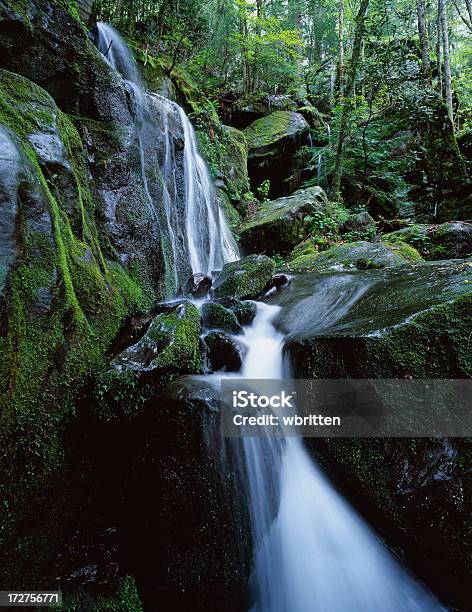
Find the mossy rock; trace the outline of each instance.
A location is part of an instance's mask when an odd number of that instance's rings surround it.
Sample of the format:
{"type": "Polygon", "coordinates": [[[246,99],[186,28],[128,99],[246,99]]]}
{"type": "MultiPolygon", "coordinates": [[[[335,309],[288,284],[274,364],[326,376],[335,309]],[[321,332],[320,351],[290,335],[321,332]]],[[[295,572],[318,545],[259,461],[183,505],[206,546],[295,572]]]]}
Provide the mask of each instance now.
{"type": "Polygon", "coordinates": [[[472,253],[472,224],[464,222],[449,222],[444,224],[436,225],[416,224],[382,236],[382,240],[387,243],[394,244],[400,242],[404,242],[416,247],[426,260],[439,260],[461,258],[468,258],[472,253]]]}
{"type": "Polygon", "coordinates": [[[246,301],[232,300],[233,303],[231,305],[227,304],[227,307],[231,309],[235,314],[239,322],[243,326],[250,325],[254,319],[257,313],[257,307],[255,302],[251,301],[246,301]]]}
{"type": "Polygon", "coordinates": [[[202,305],[201,313],[203,324],[207,329],[217,329],[233,333],[238,333],[242,331],[241,326],[234,312],[231,310],[216,302],[207,302],[202,305]]]}
{"type": "Polygon", "coordinates": [[[289,252],[311,232],[311,215],[317,211],[327,216],[332,216],[332,205],[328,202],[325,192],[318,186],[296,191],[293,195],[261,203],[256,211],[240,228],[239,232],[241,245],[246,252],[263,252],[271,255],[276,253],[285,254],[289,252]]]}
{"type": "Polygon", "coordinates": [[[309,126],[301,114],[287,111],[277,111],[269,115],[257,120],[247,127],[244,131],[248,144],[248,168],[252,189],[254,194],[264,181],[270,181],[270,197],[275,198],[289,194],[296,190],[300,183],[301,170],[300,161],[297,154],[308,141],[309,126]]]}
{"type": "Polygon", "coordinates": [[[180,374],[196,374],[201,372],[202,366],[202,355],[200,341],[201,328],[200,313],[194,304],[184,301],[160,314],[155,317],[144,335],[137,343],[126,349],[112,360],[113,369],[120,373],[132,371],[140,373],[150,373],[159,376],[163,373],[180,374]]]}
{"type": "Polygon", "coordinates": [[[297,104],[290,96],[268,94],[261,92],[239,96],[225,113],[230,120],[231,124],[240,129],[244,129],[256,120],[269,115],[275,111],[297,111],[297,104]]]}
{"type": "Polygon", "coordinates": [[[345,236],[345,240],[371,240],[376,235],[376,223],[370,214],[366,211],[362,211],[358,213],[350,215],[339,227],[339,233],[345,236]]]}
{"type": "Polygon", "coordinates": [[[374,269],[380,269],[400,266],[422,261],[421,255],[412,247],[404,243],[399,243],[390,245],[382,243],[370,243],[363,241],[349,243],[345,243],[334,246],[323,252],[312,254],[304,254],[289,261],[287,266],[290,271],[320,272],[374,269]]]}
{"type": "Polygon", "coordinates": [[[250,298],[257,297],[271,279],[275,268],[275,262],[270,258],[264,255],[251,255],[244,258],[239,261],[226,264],[217,278],[213,286],[215,297],[218,298],[228,297],[235,298],[250,298]]]}
{"type": "Polygon", "coordinates": [[[1,325],[5,332],[0,339],[0,384],[5,391],[0,400],[1,477],[0,490],[10,509],[4,523],[10,527],[29,510],[28,495],[34,496],[37,488],[51,486],[51,476],[61,468],[64,454],[61,438],[64,422],[73,415],[74,402],[85,381],[103,366],[105,352],[128,314],[149,308],[156,296],[152,291],[147,292],[118,261],[105,259],[96,218],[96,203],[87,163],[87,155],[80,137],[69,116],[61,112],[49,94],[38,86],[17,74],[0,70],[0,106],[1,134],[5,147],[0,158],[0,175],[9,177],[4,231],[0,240],[9,260],[3,260],[4,304],[1,325]],[[20,462],[13,460],[19,453],[24,459],[20,462]],[[17,494],[21,482],[21,496],[17,494]]]}
{"type": "MultiPolygon", "coordinates": [[[[283,308],[278,324],[291,336],[286,346],[296,378],[385,379],[459,379],[472,377],[472,353],[469,340],[472,332],[472,267],[469,262],[419,263],[408,267],[327,275],[293,275],[290,296],[281,294],[272,299],[283,308]]],[[[468,535],[472,527],[470,497],[457,494],[467,488],[467,475],[471,465],[470,441],[434,439],[333,439],[311,440],[312,446],[328,472],[370,519],[386,540],[402,548],[412,566],[429,567],[431,557],[439,561],[424,577],[434,582],[437,571],[444,588],[442,595],[461,610],[465,603],[464,579],[471,572],[471,545],[468,535]]]]}
{"type": "Polygon", "coordinates": [[[266,117],[259,119],[254,122],[244,130],[250,153],[251,158],[258,156],[264,156],[271,152],[265,149],[281,141],[291,138],[295,138],[308,131],[309,127],[304,118],[298,113],[286,111],[276,111],[266,117]]]}

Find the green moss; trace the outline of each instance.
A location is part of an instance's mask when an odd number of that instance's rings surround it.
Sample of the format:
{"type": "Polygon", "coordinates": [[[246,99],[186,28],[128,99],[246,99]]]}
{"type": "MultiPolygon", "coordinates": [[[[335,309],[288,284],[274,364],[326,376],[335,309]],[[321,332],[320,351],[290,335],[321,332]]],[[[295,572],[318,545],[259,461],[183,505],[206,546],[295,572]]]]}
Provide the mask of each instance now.
{"type": "Polygon", "coordinates": [[[263,255],[251,255],[239,261],[226,264],[216,281],[214,285],[215,293],[215,297],[232,297],[236,298],[255,297],[260,293],[271,279],[275,268],[275,263],[273,259],[263,255]]]}
{"type": "Polygon", "coordinates": [[[212,302],[208,302],[203,305],[201,313],[204,326],[210,329],[219,329],[233,333],[237,333],[241,329],[236,316],[235,313],[220,304],[212,302]]]}
{"type": "Polygon", "coordinates": [[[356,269],[360,270],[385,268],[423,261],[421,255],[411,246],[399,242],[392,245],[381,243],[369,243],[360,241],[351,243],[345,243],[333,246],[324,252],[312,254],[305,254],[289,261],[288,266],[291,271],[313,271],[320,272],[356,269]]]}
{"type": "Polygon", "coordinates": [[[0,471],[3,475],[0,484],[0,496],[3,500],[5,517],[0,538],[6,538],[14,523],[29,511],[27,500],[29,495],[37,495],[38,487],[44,492],[54,483],[53,476],[62,464],[63,454],[61,435],[66,419],[73,415],[74,402],[88,378],[101,367],[106,350],[115,336],[124,317],[134,312],[147,309],[155,297],[149,289],[141,286],[134,271],[127,272],[118,262],[107,262],[102,252],[95,221],[95,207],[89,181],[86,154],[79,136],[69,117],[60,112],[50,96],[40,88],[20,76],[1,70],[0,75],[0,121],[17,137],[25,168],[34,186],[35,205],[43,204],[49,219],[41,224],[41,231],[29,220],[30,210],[20,208],[21,224],[19,228],[22,250],[15,268],[8,279],[8,305],[5,313],[4,334],[0,339],[0,386],[2,393],[0,404],[0,471]],[[71,182],[75,198],[68,194],[67,203],[59,180],[41,165],[28,139],[31,133],[58,133],[69,161],[71,182]]]}
{"type": "Polygon", "coordinates": [[[267,146],[279,140],[287,135],[292,117],[292,113],[287,111],[276,111],[268,116],[257,120],[247,127],[244,131],[248,144],[249,148],[254,149],[267,146]]]}
{"type": "Polygon", "coordinates": [[[29,6],[28,0],[6,0],[7,7],[11,9],[13,13],[14,13],[20,16],[25,24],[31,29],[31,21],[28,10],[29,6]]]}
{"type": "Polygon", "coordinates": [[[201,330],[200,315],[198,309],[192,303],[185,303],[172,312],[159,315],[155,318],[147,334],[153,342],[158,343],[163,340],[171,339],[167,346],[159,353],[152,363],[153,367],[165,369],[169,368],[184,373],[201,373],[201,355],[200,338],[201,330]]]}
{"type": "Polygon", "coordinates": [[[85,592],[65,598],[62,605],[57,609],[63,612],[81,612],[85,610],[88,612],[143,612],[143,607],[139,597],[134,579],[130,576],[126,576],[121,582],[119,589],[115,595],[91,595],[85,592]]]}

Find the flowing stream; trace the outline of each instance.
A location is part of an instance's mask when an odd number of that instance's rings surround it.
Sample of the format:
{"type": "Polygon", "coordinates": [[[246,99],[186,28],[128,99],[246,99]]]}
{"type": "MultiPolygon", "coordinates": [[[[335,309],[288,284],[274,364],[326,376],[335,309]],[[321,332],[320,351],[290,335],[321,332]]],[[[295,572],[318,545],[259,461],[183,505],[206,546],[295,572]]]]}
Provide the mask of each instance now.
{"type": "MultiPolygon", "coordinates": [[[[299,438],[290,436],[283,438],[264,435],[260,437],[238,439],[235,443],[243,465],[255,553],[251,578],[252,612],[430,612],[444,610],[431,593],[407,573],[378,538],[331,485],[308,454],[299,438]]],[[[185,113],[177,104],[155,94],[146,93],[135,62],[126,44],[113,28],[101,22],[98,26],[98,46],[106,59],[125,79],[134,98],[136,131],[138,135],[143,183],[148,206],[161,231],[171,244],[171,251],[163,254],[178,287],[188,270],[209,274],[239,257],[238,250],[216,200],[214,189],[205,164],[198,151],[194,131],[185,113]],[[149,138],[160,151],[160,190],[152,183],[145,161],[149,138]],[[184,147],[183,156],[175,144],[173,133],[175,124],[183,135],[184,147]]],[[[284,369],[283,355],[284,335],[273,326],[281,307],[258,302],[256,319],[235,339],[244,344],[246,351],[240,376],[247,379],[283,379],[289,375],[284,369]]],[[[222,375],[211,375],[215,381],[222,375]]]]}
{"type": "Polygon", "coordinates": [[[138,141],[143,188],[147,206],[159,230],[162,241],[162,253],[167,273],[173,280],[174,292],[183,287],[191,273],[202,273],[208,275],[221,269],[225,263],[239,259],[238,249],[218,204],[215,190],[205,163],[199,153],[194,130],[184,110],[174,102],[156,94],[146,92],[136,61],[126,43],[114,28],[102,22],[97,24],[97,46],[107,61],[123,78],[133,98],[133,113],[138,141]],[[148,162],[150,148],[157,152],[160,168],[160,174],[148,162]]]}
{"type": "MultiPolygon", "coordinates": [[[[251,582],[253,601],[252,612],[428,612],[445,610],[429,591],[412,578],[365,523],[336,491],[306,451],[300,438],[290,436],[282,439],[269,435],[261,437],[248,437],[235,441],[241,443],[239,450],[243,455],[255,550],[251,582]]],[[[280,310],[279,306],[258,303],[257,315],[252,325],[246,329],[242,340],[247,348],[241,374],[246,379],[284,379],[289,373],[284,371],[283,352],[284,336],[272,325],[280,310]]]]}

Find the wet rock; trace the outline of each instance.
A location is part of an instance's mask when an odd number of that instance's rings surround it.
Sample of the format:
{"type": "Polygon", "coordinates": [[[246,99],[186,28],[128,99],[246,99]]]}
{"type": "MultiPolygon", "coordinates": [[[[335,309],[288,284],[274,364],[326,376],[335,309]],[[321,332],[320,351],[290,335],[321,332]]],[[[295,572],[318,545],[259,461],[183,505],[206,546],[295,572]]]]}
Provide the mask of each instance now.
{"type": "MultiPolygon", "coordinates": [[[[364,271],[331,275],[295,275],[289,288],[271,299],[283,308],[278,323],[289,335],[286,350],[291,360],[295,378],[360,378],[403,379],[469,378],[472,374],[472,354],[468,340],[472,332],[471,306],[472,267],[466,262],[422,263],[397,269],[364,271]]],[[[472,527],[472,498],[470,494],[470,444],[469,440],[413,439],[330,439],[307,441],[337,484],[387,540],[404,551],[413,570],[431,584],[441,584],[441,596],[461,609],[467,609],[465,578],[470,572],[470,546],[467,534],[472,527]]]]}
{"type": "Polygon", "coordinates": [[[296,152],[307,143],[307,139],[309,132],[309,125],[301,114],[295,112],[277,111],[252,123],[244,131],[249,146],[248,161],[248,169],[252,187],[254,192],[266,180],[270,180],[270,197],[280,197],[294,191],[298,187],[297,178],[293,176],[296,166],[296,152]]]}
{"type": "Polygon", "coordinates": [[[276,274],[266,286],[263,293],[278,291],[289,284],[290,280],[288,276],[284,274],[276,274]]]}
{"type": "Polygon", "coordinates": [[[382,239],[386,242],[395,244],[400,241],[407,243],[417,248],[426,260],[437,260],[461,258],[466,258],[472,255],[472,223],[456,221],[437,225],[416,224],[384,235],[382,239]]]}
{"type": "Polygon", "coordinates": [[[230,332],[236,334],[241,332],[242,328],[234,312],[221,304],[214,302],[207,302],[202,306],[201,313],[203,325],[208,329],[218,329],[230,332]]]}
{"type": "Polygon", "coordinates": [[[269,254],[280,253],[284,254],[290,251],[310,233],[310,221],[308,217],[316,211],[325,213],[329,216],[330,206],[326,194],[320,187],[316,186],[297,191],[292,195],[260,204],[254,215],[247,220],[240,228],[240,238],[241,246],[248,252],[264,252],[269,254]]]}
{"type": "Polygon", "coordinates": [[[155,426],[148,430],[144,454],[134,470],[135,480],[129,492],[128,524],[130,529],[130,547],[127,553],[127,562],[135,569],[144,603],[149,602],[150,608],[158,601],[160,610],[227,610],[235,612],[246,608],[245,595],[251,560],[250,533],[246,528],[247,520],[245,505],[232,500],[232,493],[237,491],[237,471],[232,460],[232,446],[221,437],[219,388],[206,379],[186,377],[175,381],[165,389],[164,394],[154,399],[155,426]],[[153,482],[153,487],[143,487],[143,482],[153,482]],[[191,512],[185,500],[193,500],[191,512]]]}
{"type": "Polygon", "coordinates": [[[255,317],[257,312],[257,307],[255,302],[249,301],[238,301],[235,306],[231,307],[241,325],[245,326],[251,324],[255,317]]]}
{"type": "Polygon", "coordinates": [[[15,261],[19,246],[16,240],[17,223],[19,223],[18,212],[18,197],[20,174],[23,165],[26,161],[22,157],[17,139],[2,126],[0,126],[0,297],[3,292],[10,267],[15,261]]]}
{"type": "Polygon", "coordinates": [[[219,332],[211,332],[203,339],[208,350],[207,355],[208,365],[211,371],[217,371],[224,370],[230,372],[236,372],[240,370],[242,363],[242,352],[239,346],[233,340],[223,333],[219,332]]]}
{"type": "Polygon", "coordinates": [[[201,298],[207,295],[212,286],[212,282],[211,278],[200,273],[197,273],[190,277],[185,287],[184,292],[185,296],[190,294],[196,298],[201,298]]]}
{"type": "Polygon", "coordinates": [[[381,243],[371,243],[363,241],[339,244],[319,253],[304,254],[294,259],[291,259],[287,265],[288,269],[292,271],[318,272],[360,270],[389,268],[422,261],[422,257],[413,247],[401,242],[393,245],[381,243]]]}
{"type": "Polygon", "coordinates": [[[258,296],[270,280],[275,269],[275,262],[270,258],[264,255],[250,255],[238,261],[226,264],[217,278],[214,284],[214,292],[216,298],[230,297],[238,299],[243,298],[254,298],[258,296]]]}
{"type": "Polygon", "coordinates": [[[143,337],[135,344],[126,349],[112,360],[112,368],[119,373],[125,373],[130,371],[158,375],[163,372],[180,373],[199,373],[201,369],[202,356],[200,342],[201,327],[199,310],[189,302],[182,302],[167,311],[157,315],[153,320],[143,337]]]}
{"type": "MultiPolygon", "coordinates": [[[[160,232],[143,192],[138,136],[135,129],[133,92],[102,58],[79,24],[64,7],[44,0],[34,0],[27,11],[10,12],[5,4],[0,5],[0,67],[25,77],[48,92],[61,110],[75,117],[74,125],[84,142],[68,131],[68,124],[60,120],[59,111],[49,104],[45,113],[39,107],[34,84],[30,89],[28,108],[30,112],[37,110],[28,138],[38,157],[39,162],[56,189],[63,195],[64,207],[80,234],[81,219],[73,174],[68,167],[71,161],[65,153],[66,149],[75,151],[86,145],[88,162],[74,165],[75,174],[79,173],[84,197],[89,198],[85,184],[91,177],[98,234],[106,258],[134,268],[139,281],[157,296],[162,288],[162,278],[164,274],[160,232]],[[39,57],[41,61],[30,61],[39,57]]],[[[160,148],[143,141],[146,163],[154,169],[159,166],[160,148]]],[[[158,111],[149,102],[150,121],[158,121],[158,111]]],[[[169,128],[176,139],[180,138],[179,130],[170,118],[169,128]]],[[[156,202],[162,194],[151,193],[156,202]]],[[[18,89],[21,77],[16,77],[18,89]]]]}
{"type": "Polygon", "coordinates": [[[243,326],[248,325],[252,322],[256,315],[257,309],[256,303],[252,301],[243,301],[232,298],[220,298],[216,301],[235,313],[238,322],[243,326]]]}

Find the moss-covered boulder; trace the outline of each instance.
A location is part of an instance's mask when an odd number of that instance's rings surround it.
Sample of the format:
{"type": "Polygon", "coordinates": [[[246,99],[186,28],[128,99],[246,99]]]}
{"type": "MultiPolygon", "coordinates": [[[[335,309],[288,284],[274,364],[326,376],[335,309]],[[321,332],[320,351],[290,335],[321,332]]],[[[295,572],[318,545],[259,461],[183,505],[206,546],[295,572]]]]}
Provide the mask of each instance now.
{"type": "Polygon", "coordinates": [[[244,131],[249,146],[248,161],[248,169],[252,188],[255,193],[258,187],[267,179],[270,183],[270,197],[275,198],[292,193],[299,185],[300,177],[296,171],[296,153],[302,146],[306,144],[309,132],[309,125],[301,114],[295,112],[277,111],[268,116],[257,120],[248,126],[244,131]]]}
{"type": "Polygon", "coordinates": [[[242,329],[234,312],[221,304],[214,302],[207,302],[202,305],[201,313],[203,324],[207,329],[217,329],[227,331],[231,333],[238,333],[242,331],[242,329]]]}
{"type": "Polygon", "coordinates": [[[300,190],[289,196],[261,203],[255,213],[243,224],[239,230],[241,245],[245,251],[250,253],[261,252],[271,254],[278,253],[285,254],[289,252],[311,232],[311,223],[313,212],[319,212],[329,217],[331,207],[323,190],[317,186],[300,190]]]}
{"type": "Polygon", "coordinates": [[[259,295],[271,279],[275,268],[275,262],[270,258],[264,255],[250,255],[236,262],[232,262],[225,265],[214,284],[214,291],[216,299],[225,297],[234,298],[253,298],[259,295]]]}
{"type": "Polygon", "coordinates": [[[112,368],[121,374],[130,371],[151,374],[158,378],[165,373],[176,374],[196,374],[201,372],[202,364],[202,355],[200,341],[201,327],[200,314],[196,306],[189,302],[181,302],[177,306],[168,308],[163,312],[155,317],[144,335],[138,342],[126,349],[112,360],[112,368]]]}
{"type": "Polygon", "coordinates": [[[260,93],[242,95],[235,99],[223,98],[221,106],[222,110],[223,120],[239,129],[243,129],[258,119],[269,115],[275,111],[297,111],[297,103],[289,97],[284,95],[275,95],[260,93]]]}
{"type": "Polygon", "coordinates": [[[320,272],[376,269],[389,268],[422,261],[422,257],[417,250],[405,243],[389,244],[359,241],[351,243],[343,243],[332,247],[325,251],[319,253],[303,252],[296,258],[291,258],[287,264],[288,270],[300,272],[320,272]]]}
{"type": "MultiPolygon", "coordinates": [[[[472,267],[469,262],[436,262],[395,269],[366,271],[329,275],[295,275],[288,290],[271,298],[283,308],[278,324],[290,335],[286,348],[297,378],[420,378],[470,378],[472,374],[472,353],[469,340],[472,333],[472,267]]],[[[472,459],[470,440],[414,439],[332,439],[311,441],[312,448],[336,482],[387,539],[405,552],[409,563],[432,584],[441,583],[440,595],[460,609],[467,609],[465,578],[471,571],[472,550],[469,535],[472,525],[470,486],[468,478],[472,459]]]]}
{"type": "Polygon", "coordinates": [[[472,224],[464,222],[449,222],[438,225],[415,224],[387,234],[383,235],[382,240],[390,244],[395,244],[399,242],[403,242],[415,247],[423,256],[427,260],[437,260],[461,258],[468,258],[472,253],[472,224]]]}
{"type": "Polygon", "coordinates": [[[220,298],[219,302],[234,313],[241,326],[250,325],[256,316],[257,310],[256,302],[247,300],[243,301],[232,298],[226,298],[220,298]]]}

